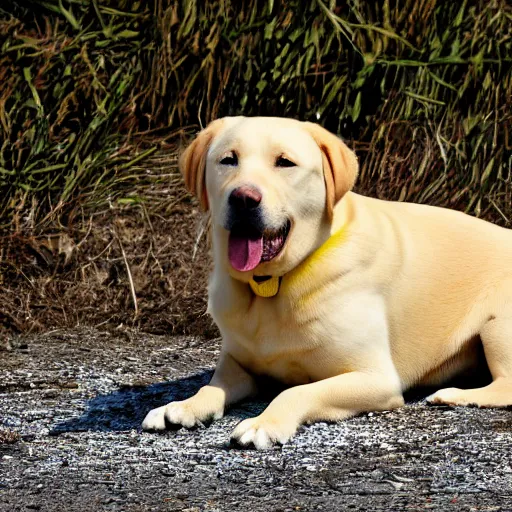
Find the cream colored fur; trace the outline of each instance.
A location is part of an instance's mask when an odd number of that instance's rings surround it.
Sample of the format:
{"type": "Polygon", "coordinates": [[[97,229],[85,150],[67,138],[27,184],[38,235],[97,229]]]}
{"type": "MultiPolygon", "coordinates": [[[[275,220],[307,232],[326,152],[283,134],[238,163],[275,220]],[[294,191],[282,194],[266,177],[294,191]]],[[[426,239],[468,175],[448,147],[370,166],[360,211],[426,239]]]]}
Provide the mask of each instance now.
{"type": "Polygon", "coordinates": [[[255,374],[270,375],[290,385],[259,416],[240,422],[232,435],[239,443],[263,448],[289,440],[301,424],[323,420],[340,420],[364,411],[392,409],[403,405],[402,391],[419,384],[439,384],[477,362],[477,341],[481,339],[493,382],[482,389],[442,389],[429,398],[430,402],[458,405],[503,406],[512,405],[512,232],[461,213],[437,207],[377,200],[349,192],[357,175],[357,159],[344,143],[320,127],[288,119],[236,117],[218,120],[202,131],[183,156],[182,169],[188,185],[212,215],[214,269],[209,284],[209,310],[223,335],[222,351],[212,382],[187,401],[175,402],[151,411],[143,422],[143,429],[165,429],[166,421],[190,427],[203,420],[222,418],[227,406],[257,392],[255,374]],[[222,227],[226,216],[227,193],[239,184],[257,185],[263,192],[262,208],[269,225],[278,226],[288,217],[293,225],[282,253],[274,260],[259,265],[253,272],[234,272],[227,259],[228,232],[222,227]],[[254,296],[247,283],[253,274],[284,276],[278,295],[270,299],[254,296]],[[238,167],[227,169],[218,162],[230,150],[239,154],[238,167]],[[275,159],[283,153],[297,164],[296,168],[275,169],[275,159]]]}

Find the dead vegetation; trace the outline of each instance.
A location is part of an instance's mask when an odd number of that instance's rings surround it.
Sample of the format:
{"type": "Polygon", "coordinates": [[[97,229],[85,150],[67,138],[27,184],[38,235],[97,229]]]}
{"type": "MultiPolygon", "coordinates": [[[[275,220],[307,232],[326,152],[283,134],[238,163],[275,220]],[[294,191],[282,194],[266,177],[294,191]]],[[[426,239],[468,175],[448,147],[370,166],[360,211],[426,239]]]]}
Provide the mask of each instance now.
{"type": "Polygon", "coordinates": [[[21,438],[20,434],[17,432],[5,429],[0,429],[0,445],[14,444],[18,442],[21,438]]]}
{"type": "Polygon", "coordinates": [[[211,322],[204,316],[206,275],[210,264],[201,225],[182,186],[175,164],[181,143],[200,125],[225,114],[278,115],[317,121],[346,138],[359,154],[361,165],[358,191],[380,197],[450,206],[510,227],[512,215],[512,6],[505,0],[347,2],[342,5],[322,0],[275,2],[258,0],[197,2],[192,0],[135,2],[102,0],[16,0],[0,7],[0,325],[7,331],[26,331],[88,323],[107,325],[135,325],[148,330],[211,333],[211,322]]]}
{"type": "Polygon", "coordinates": [[[182,200],[172,205],[172,212],[149,213],[142,204],[138,207],[113,207],[96,212],[80,230],[36,237],[10,237],[4,245],[0,322],[10,330],[21,332],[47,330],[51,327],[91,324],[107,329],[139,327],[154,333],[193,333],[211,336],[216,332],[210,318],[206,314],[206,287],[209,259],[205,230],[200,229],[198,208],[186,200],[182,200]]]}

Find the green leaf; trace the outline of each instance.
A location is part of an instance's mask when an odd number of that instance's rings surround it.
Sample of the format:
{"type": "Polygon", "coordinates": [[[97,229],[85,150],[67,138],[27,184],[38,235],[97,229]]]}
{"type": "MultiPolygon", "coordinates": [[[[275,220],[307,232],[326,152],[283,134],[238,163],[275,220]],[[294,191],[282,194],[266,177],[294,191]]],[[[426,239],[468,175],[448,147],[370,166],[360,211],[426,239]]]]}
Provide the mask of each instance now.
{"type": "Polygon", "coordinates": [[[361,91],[359,91],[356,97],[356,99],[352,108],[351,116],[354,123],[359,117],[361,109],[361,99],[362,95],[361,91]]]}
{"type": "Polygon", "coordinates": [[[426,102],[426,103],[430,103],[438,105],[446,105],[445,101],[438,100],[421,95],[408,90],[407,91],[406,89],[405,94],[414,99],[426,102]]]}
{"type": "Polygon", "coordinates": [[[76,30],[80,30],[80,25],[79,23],[71,11],[64,8],[62,0],[59,0],[59,5],[60,11],[68,21],[73,27],[76,30]]]}
{"type": "Polygon", "coordinates": [[[116,34],[117,37],[122,38],[133,38],[138,37],[140,33],[137,31],[130,30],[126,29],[116,34]]]}
{"type": "Polygon", "coordinates": [[[264,39],[267,40],[273,39],[272,38],[277,21],[277,18],[273,18],[271,22],[266,25],[264,31],[264,39]]]}
{"type": "Polygon", "coordinates": [[[256,88],[257,88],[259,93],[261,94],[266,87],[268,83],[266,80],[261,80],[256,84],[256,88]]]}
{"type": "Polygon", "coordinates": [[[494,156],[488,163],[486,166],[484,171],[481,177],[480,183],[483,185],[486,184],[492,172],[494,164],[495,158],[494,156]]]}

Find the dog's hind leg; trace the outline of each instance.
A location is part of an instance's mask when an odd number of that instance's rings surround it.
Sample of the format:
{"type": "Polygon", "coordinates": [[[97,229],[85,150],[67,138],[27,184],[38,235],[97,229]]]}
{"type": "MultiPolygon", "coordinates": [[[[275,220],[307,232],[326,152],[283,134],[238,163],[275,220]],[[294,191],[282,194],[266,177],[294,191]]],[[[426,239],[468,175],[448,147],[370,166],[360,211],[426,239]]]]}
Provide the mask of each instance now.
{"type": "Polygon", "coordinates": [[[512,406],[512,316],[508,316],[492,318],[485,324],[480,333],[487,363],[493,379],[492,383],[484,387],[472,389],[445,388],[428,397],[427,401],[433,404],[462,405],[476,405],[480,407],[501,407],[512,406]]]}

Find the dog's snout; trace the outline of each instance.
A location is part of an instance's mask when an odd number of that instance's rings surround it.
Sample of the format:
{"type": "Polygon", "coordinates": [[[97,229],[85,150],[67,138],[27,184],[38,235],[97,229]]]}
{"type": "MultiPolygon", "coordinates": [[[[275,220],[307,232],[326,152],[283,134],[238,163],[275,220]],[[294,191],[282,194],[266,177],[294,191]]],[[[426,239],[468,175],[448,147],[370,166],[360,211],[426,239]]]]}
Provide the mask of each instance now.
{"type": "Polygon", "coordinates": [[[237,188],[232,191],[229,197],[229,205],[239,210],[246,210],[253,209],[259,206],[262,199],[262,194],[256,187],[244,185],[237,188]]]}

